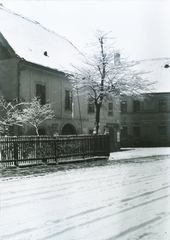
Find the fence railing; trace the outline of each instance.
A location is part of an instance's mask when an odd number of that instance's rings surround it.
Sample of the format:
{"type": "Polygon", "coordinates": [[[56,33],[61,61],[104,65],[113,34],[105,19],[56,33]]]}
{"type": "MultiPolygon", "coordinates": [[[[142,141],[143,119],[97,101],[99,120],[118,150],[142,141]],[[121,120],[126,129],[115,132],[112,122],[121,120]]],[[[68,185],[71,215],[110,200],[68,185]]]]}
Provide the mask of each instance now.
{"type": "Polygon", "coordinates": [[[6,167],[32,165],[46,164],[50,164],[66,162],[92,158],[101,157],[108,157],[110,153],[109,146],[110,144],[108,135],[97,135],[99,136],[91,135],[83,135],[75,136],[60,136],[54,137],[42,136],[38,137],[34,136],[7,137],[0,137],[0,164],[6,167]]]}

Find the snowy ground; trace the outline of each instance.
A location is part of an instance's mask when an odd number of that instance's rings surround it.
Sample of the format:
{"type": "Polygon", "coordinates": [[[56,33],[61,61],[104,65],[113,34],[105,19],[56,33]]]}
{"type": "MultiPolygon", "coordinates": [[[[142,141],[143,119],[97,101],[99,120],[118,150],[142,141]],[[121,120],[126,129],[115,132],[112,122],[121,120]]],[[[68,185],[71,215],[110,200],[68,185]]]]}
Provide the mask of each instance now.
{"type": "Polygon", "coordinates": [[[21,169],[5,170],[1,171],[0,191],[1,195],[0,204],[0,239],[32,240],[46,239],[61,240],[104,240],[108,239],[127,240],[170,240],[170,148],[140,148],[138,149],[131,149],[111,154],[109,161],[104,161],[77,164],[70,164],[59,166],[42,167],[21,169]]]}

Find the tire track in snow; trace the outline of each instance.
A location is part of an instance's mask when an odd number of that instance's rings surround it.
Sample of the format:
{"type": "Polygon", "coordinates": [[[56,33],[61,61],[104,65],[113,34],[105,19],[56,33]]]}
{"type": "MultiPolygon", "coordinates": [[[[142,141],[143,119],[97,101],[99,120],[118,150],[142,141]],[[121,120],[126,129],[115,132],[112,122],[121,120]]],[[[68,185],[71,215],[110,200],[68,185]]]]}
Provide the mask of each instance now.
{"type": "MultiPolygon", "coordinates": [[[[161,215],[161,211],[158,206],[164,205],[170,199],[170,195],[165,191],[169,189],[169,165],[166,161],[162,162],[157,161],[151,171],[148,169],[153,165],[144,162],[139,164],[125,164],[112,168],[109,166],[95,167],[84,171],[80,170],[72,170],[61,174],[53,173],[46,176],[34,178],[30,180],[16,181],[11,186],[12,180],[3,182],[4,194],[2,204],[4,216],[6,214],[4,225],[2,223],[2,239],[31,239],[35,240],[40,239],[68,239],[94,239],[98,240],[116,236],[117,239],[125,237],[129,234],[137,231],[149,225],[152,225],[162,220],[165,215],[161,215]],[[134,222],[136,212],[148,213],[150,208],[155,210],[154,214],[149,215],[150,219],[143,219],[138,222],[134,222]],[[117,233],[108,235],[107,230],[112,230],[113,226],[118,227],[117,233]],[[15,221],[13,215],[16,210],[23,212],[24,216],[15,216],[15,221]],[[123,220],[130,225],[126,228],[120,228],[123,220]],[[14,194],[9,194],[12,186],[14,194]],[[8,203],[8,208],[6,205],[6,198],[8,203]],[[94,233],[94,229],[98,229],[98,231],[94,233]],[[101,230],[105,234],[103,238],[101,230]],[[80,235],[76,235],[77,230],[80,235]],[[33,190],[30,184],[34,187],[33,190]]],[[[148,236],[143,233],[139,236],[148,236]]]]}
{"type": "Polygon", "coordinates": [[[160,191],[164,189],[166,189],[170,188],[170,186],[165,186],[167,187],[164,187],[157,189],[154,191],[149,191],[142,194],[138,195],[134,197],[128,198],[121,200],[121,202],[125,202],[135,199],[145,196],[153,194],[160,191]]]}
{"type": "MultiPolygon", "coordinates": [[[[153,218],[152,220],[147,221],[143,223],[130,228],[124,231],[117,235],[110,238],[108,239],[111,240],[115,240],[123,236],[127,236],[126,235],[130,233],[128,232],[133,232],[146,226],[150,224],[152,224],[160,220],[162,218],[160,217],[155,217],[157,218],[153,218]]],[[[145,236],[145,234],[142,235],[145,236]]]]}
{"type": "MultiPolygon", "coordinates": [[[[86,221],[86,222],[80,224],[76,224],[76,228],[75,226],[70,227],[66,227],[61,231],[56,232],[51,235],[48,235],[48,238],[40,238],[43,239],[48,239],[52,238],[57,237],[65,232],[73,230],[73,229],[85,226],[89,224],[95,223],[99,221],[103,220],[107,218],[114,217],[112,216],[118,215],[136,208],[152,203],[152,202],[160,200],[164,198],[170,197],[170,195],[166,195],[168,196],[161,197],[157,199],[155,199],[151,201],[145,202],[139,205],[131,207],[115,213],[111,214],[109,214],[103,217],[99,217],[90,221],[86,221]]],[[[144,223],[129,229],[123,232],[120,233],[122,234],[117,235],[110,239],[116,239],[123,236],[128,232],[128,233],[139,229],[140,228],[145,226],[146,225],[154,222],[161,219],[161,217],[157,217],[153,219],[144,223]]],[[[76,215],[66,218],[65,220],[66,222],[69,218],[71,219],[81,215],[94,212],[97,210],[101,210],[103,208],[98,208],[100,209],[95,209],[85,212],[80,213],[76,215]]],[[[22,235],[23,232],[16,232],[16,233],[12,235],[9,235],[3,236],[7,239],[14,237],[12,236],[22,235]]],[[[53,222],[54,225],[54,223],[58,223],[61,221],[56,221],[58,222],[53,222]]],[[[31,230],[24,232],[27,233],[31,231],[31,230]]],[[[37,231],[36,227],[35,229],[31,229],[33,230],[37,231]]],[[[42,229],[41,230],[42,232],[42,229]]]]}

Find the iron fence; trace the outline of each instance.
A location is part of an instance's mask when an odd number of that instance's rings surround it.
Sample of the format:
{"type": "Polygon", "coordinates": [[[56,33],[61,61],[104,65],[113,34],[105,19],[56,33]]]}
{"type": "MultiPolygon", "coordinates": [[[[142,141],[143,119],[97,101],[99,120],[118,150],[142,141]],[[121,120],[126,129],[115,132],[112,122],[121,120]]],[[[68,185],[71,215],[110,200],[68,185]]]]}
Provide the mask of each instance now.
{"type": "Polygon", "coordinates": [[[108,157],[110,153],[109,148],[110,143],[108,135],[97,135],[99,136],[91,135],[83,135],[75,136],[59,136],[55,137],[41,136],[40,137],[34,136],[5,137],[0,138],[0,164],[6,167],[21,166],[29,165],[50,164],[61,163],[81,160],[85,160],[95,158],[108,157]]]}

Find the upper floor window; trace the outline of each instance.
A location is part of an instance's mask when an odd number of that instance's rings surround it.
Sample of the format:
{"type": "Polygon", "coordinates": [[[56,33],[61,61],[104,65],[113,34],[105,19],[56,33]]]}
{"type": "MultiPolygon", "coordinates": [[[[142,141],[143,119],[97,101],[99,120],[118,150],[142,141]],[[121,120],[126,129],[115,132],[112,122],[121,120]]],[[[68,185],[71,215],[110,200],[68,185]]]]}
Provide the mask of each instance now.
{"type": "Polygon", "coordinates": [[[44,105],[46,102],[45,89],[45,85],[37,84],[36,84],[36,95],[38,99],[39,99],[41,104],[44,105]]]}
{"type": "Polygon", "coordinates": [[[72,108],[72,92],[68,90],[65,90],[65,110],[70,110],[71,112],[72,108]]]}
{"type": "Polygon", "coordinates": [[[134,102],[134,113],[140,112],[140,101],[136,100],[134,102]]]}
{"type": "Polygon", "coordinates": [[[159,99],[159,112],[165,112],[166,110],[166,99],[159,99]]]}
{"type": "Polygon", "coordinates": [[[108,105],[108,116],[113,116],[113,102],[109,102],[108,105]]]}
{"type": "Polygon", "coordinates": [[[122,101],[121,104],[121,112],[123,113],[127,113],[127,101],[122,101]]]}
{"type": "Polygon", "coordinates": [[[94,101],[92,98],[89,98],[88,101],[88,113],[94,113],[95,112],[95,108],[94,101]]]}

